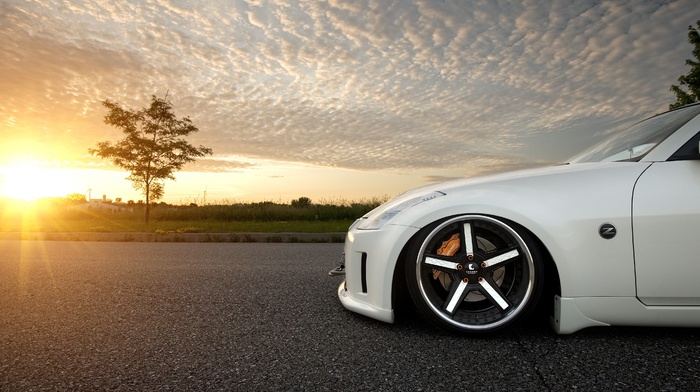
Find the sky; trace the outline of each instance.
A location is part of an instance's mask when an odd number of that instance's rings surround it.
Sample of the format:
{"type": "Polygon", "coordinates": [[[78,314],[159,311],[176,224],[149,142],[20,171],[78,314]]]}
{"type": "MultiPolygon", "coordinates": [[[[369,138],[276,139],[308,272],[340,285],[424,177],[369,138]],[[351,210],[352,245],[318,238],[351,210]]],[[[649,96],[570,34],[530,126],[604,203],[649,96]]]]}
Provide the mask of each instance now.
{"type": "Polygon", "coordinates": [[[612,131],[667,109],[676,99],[668,88],[690,70],[684,61],[692,56],[686,30],[700,18],[697,0],[661,1],[637,0],[601,1],[460,1],[456,0],[278,1],[253,0],[219,1],[154,0],[118,1],[0,0],[0,197],[32,198],[82,193],[94,198],[141,200],[123,170],[87,152],[99,142],[121,140],[122,131],[103,123],[108,110],[100,103],[108,99],[133,110],[148,106],[153,95],[170,99],[177,117],[189,117],[200,131],[186,138],[192,145],[212,147],[214,154],[185,166],[172,181],[165,181],[165,202],[177,204],[266,201],[285,202],[305,196],[316,202],[341,202],[390,197],[408,189],[436,181],[560,163],[612,131]]]}

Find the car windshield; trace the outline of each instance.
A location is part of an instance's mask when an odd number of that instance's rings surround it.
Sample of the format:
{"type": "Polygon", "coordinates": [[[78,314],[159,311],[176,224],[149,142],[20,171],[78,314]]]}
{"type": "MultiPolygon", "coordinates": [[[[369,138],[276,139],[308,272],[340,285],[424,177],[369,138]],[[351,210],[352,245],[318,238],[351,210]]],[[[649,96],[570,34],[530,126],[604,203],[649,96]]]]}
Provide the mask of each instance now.
{"type": "Polygon", "coordinates": [[[693,118],[700,113],[700,105],[692,106],[655,116],[638,123],[623,131],[615,134],[590,148],[569,161],[571,163],[628,161],[638,161],[669,136],[693,118]]]}

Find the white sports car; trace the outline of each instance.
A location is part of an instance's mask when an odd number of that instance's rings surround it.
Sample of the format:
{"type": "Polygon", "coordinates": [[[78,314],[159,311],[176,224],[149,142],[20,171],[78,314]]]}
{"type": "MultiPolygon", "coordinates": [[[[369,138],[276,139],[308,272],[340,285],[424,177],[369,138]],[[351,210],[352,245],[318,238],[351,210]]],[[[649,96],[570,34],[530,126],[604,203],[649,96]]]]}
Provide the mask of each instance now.
{"type": "Polygon", "coordinates": [[[564,165],[430,185],[404,193],[357,220],[347,234],[344,251],[345,279],[338,289],[339,300],[349,310],[389,323],[394,322],[394,312],[406,288],[421,315],[441,328],[460,333],[490,333],[514,327],[532,311],[538,301],[545,301],[552,310],[552,324],[557,333],[568,334],[587,327],[617,325],[699,327],[700,319],[700,105],[692,105],[649,118],[587,150],[564,165]]]}

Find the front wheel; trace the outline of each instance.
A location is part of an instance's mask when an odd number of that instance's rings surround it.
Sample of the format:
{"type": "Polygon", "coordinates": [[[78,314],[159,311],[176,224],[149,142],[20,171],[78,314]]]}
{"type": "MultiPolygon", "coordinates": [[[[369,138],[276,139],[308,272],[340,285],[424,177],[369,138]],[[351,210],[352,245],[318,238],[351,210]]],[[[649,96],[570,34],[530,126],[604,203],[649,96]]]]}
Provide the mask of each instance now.
{"type": "Polygon", "coordinates": [[[408,289],[419,312],[430,321],[440,327],[454,332],[467,333],[490,333],[511,328],[524,318],[535,306],[541,292],[543,283],[542,261],[536,246],[525,231],[516,225],[489,216],[465,215],[438,222],[427,227],[420,232],[410,246],[406,263],[406,277],[408,289]]]}

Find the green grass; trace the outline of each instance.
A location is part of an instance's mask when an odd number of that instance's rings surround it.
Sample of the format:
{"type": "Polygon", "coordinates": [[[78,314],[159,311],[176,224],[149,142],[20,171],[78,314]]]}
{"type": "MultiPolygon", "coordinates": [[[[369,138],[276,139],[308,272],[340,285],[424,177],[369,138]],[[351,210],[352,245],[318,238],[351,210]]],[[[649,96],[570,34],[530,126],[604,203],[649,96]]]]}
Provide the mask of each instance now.
{"type": "Polygon", "coordinates": [[[145,224],[143,206],[133,206],[115,213],[102,209],[86,209],[87,204],[65,203],[12,203],[0,200],[0,232],[35,232],[54,233],[95,232],[118,233],[148,232],[163,233],[279,233],[287,232],[306,233],[320,233],[345,232],[354,220],[378,205],[377,203],[358,203],[339,206],[327,205],[311,205],[302,207],[277,204],[269,202],[226,206],[182,206],[158,205],[151,209],[150,222],[145,224]]]}

